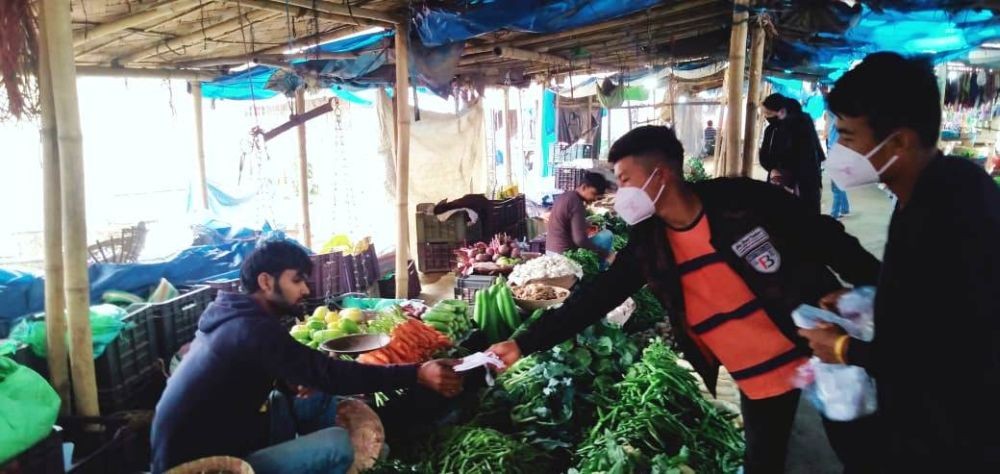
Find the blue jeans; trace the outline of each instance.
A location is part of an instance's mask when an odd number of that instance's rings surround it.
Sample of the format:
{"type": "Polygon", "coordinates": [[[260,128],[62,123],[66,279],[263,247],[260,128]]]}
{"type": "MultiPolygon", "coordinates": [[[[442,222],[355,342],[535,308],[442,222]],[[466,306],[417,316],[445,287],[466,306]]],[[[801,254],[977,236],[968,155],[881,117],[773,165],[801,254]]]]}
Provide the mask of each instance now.
{"type": "Polygon", "coordinates": [[[354,462],[354,451],[347,431],[335,426],[337,402],[335,397],[318,392],[306,398],[290,398],[275,390],[270,397],[270,447],[252,453],[246,460],[257,474],[272,474],[317,472],[339,474],[346,472],[354,462]]]}
{"type": "Polygon", "coordinates": [[[835,183],[831,181],[831,188],[833,196],[833,202],[831,212],[832,217],[837,218],[850,213],[850,205],[846,191],[838,187],[835,183]]]}

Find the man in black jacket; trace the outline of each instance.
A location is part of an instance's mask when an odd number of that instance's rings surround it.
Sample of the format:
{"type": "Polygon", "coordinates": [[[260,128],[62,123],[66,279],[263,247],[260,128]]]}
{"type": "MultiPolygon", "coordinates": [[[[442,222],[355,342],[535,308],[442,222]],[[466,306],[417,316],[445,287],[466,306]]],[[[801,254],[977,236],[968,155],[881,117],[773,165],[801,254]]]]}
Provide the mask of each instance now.
{"type": "MultiPolygon", "coordinates": [[[[875,378],[878,394],[878,450],[881,468],[890,472],[1000,472],[1000,410],[995,400],[1000,388],[1000,190],[984,171],[966,159],[944,157],[936,148],[941,122],[940,96],[935,76],[928,62],[891,53],[875,53],[839,79],[827,99],[840,137],[830,151],[827,172],[844,189],[883,181],[899,199],[891,221],[875,303],[875,339],[870,343],[854,340],[833,328],[803,331],[818,356],[828,362],[863,366],[875,378]]],[[[839,293],[826,298],[827,306],[833,306],[839,293]]]]}
{"type": "Polygon", "coordinates": [[[820,165],[825,157],[812,119],[804,113],[798,101],[776,93],[769,96],[762,103],[763,113],[769,124],[765,130],[759,154],[760,164],[768,173],[768,180],[785,188],[797,195],[806,203],[807,208],[820,212],[821,191],[822,187],[820,165]]]}
{"type": "Polygon", "coordinates": [[[342,428],[332,428],[336,403],[326,394],[354,394],[393,390],[421,385],[452,397],[461,391],[461,379],[451,368],[456,361],[431,361],[422,365],[370,366],[336,359],[300,344],[279,322],[279,315],[292,314],[297,304],[310,293],[305,281],[312,263],[303,249],[286,240],[265,243],[248,257],[241,268],[241,282],[247,294],[222,292],[201,317],[193,346],[169,382],[158,405],[152,428],[153,470],[157,474],[182,463],[203,457],[223,455],[246,458],[257,473],[346,472],[354,459],[350,442],[342,428]],[[276,386],[296,387],[300,396],[271,394],[276,386]],[[327,393],[309,393],[313,388],[327,393]]]}
{"type": "MultiPolygon", "coordinates": [[[[589,286],[576,289],[561,308],[546,314],[513,340],[496,344],[491,348],[508,366],[525,354],[547,349],[590,326],[647,283],[667,309],[678,346],[714,393],[720,363],[726,366],[740,387],[748,448],[745,467],[748,474],[782,472],[789,436],[800,394],[790,383],[795,371],[811,355],[806,341],[798,336],[789,313],[801,303],[816,303],[820,297],[841,286],[830,267],[843,279],[856,285],[875,283],[880,265],[836,220],[807,210],[799,199],[773,186],[748,179],[719,179],[693,184],[683,181],[683,150],[672,129],[648,125],[629,132],[612,146],[609,156],[620,182],[615,209],[633,227],[628,244],[619,254],[608,271],[599,275],[589,286]]],[[[856,423],[827,425],[833,446],[849,469],[863,461],[863,434],[856,423]]]]}

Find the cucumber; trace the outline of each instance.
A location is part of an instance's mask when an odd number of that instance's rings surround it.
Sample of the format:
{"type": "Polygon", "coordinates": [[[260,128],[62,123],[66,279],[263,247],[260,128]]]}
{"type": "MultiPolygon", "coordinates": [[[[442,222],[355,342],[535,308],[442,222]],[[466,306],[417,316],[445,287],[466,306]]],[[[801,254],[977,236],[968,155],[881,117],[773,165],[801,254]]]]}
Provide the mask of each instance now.
{"type": "Polygon", "coordinates": [[[108,290],[102,294],[102,301],[114,305],[127,306],[131,304],[136,304],[145,303],[145,300],[131,293],[117,290],[108,290]]]}

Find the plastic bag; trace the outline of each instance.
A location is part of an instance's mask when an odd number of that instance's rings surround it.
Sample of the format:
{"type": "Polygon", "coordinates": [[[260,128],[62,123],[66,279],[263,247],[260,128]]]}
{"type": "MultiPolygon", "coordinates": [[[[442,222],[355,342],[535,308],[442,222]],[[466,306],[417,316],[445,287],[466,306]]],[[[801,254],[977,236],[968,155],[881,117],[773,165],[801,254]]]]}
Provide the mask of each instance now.
{"type": "Polygon", "coordinates": [[[28,368],[20,365],[6,357],[0,357],[0,466],[48,436],[52,430],[60,407],[60,399],[56,392],[40,375],[28,368]]]}
{"type": "MultiPolygon", "coordinates": [[[[877,394],[875,382],[863,368],[849,365],[824,363],[813,356],[807,363],[800,367],[793,382],[825,417],[835,421],[849,421],[874,413],[877,408],[877,394]]],[[[873,309],[875,290],[864,286],[842,296],[838,302],[838,314],[803,304],[792,313],[796,325],[802,328],[814,328],[820,321],[835,324],[844,329],[850,337],[864,341],[871,341],[874,336],[873,309]]]]}
{"type": "Polygon", "coordinates": [[[147,302],[154,303],[161,303],[177,297],[180,293],[167,279],[161,278],[157,287],[150,295],[147,302]]]}
{"type": "MultiPolygon", "coordinates": [[[[125,324],[122,320],[128,313],[122,308],[108,304],[103,304],[90,307],[89,317],[91,326],[94,358],[100,357],[108,345],[116,339],[124,328],[125,324]]],[[[46,325],[43,318],[26,318],[11,332],[10,339],[18,341],[31,347],[33,354],[44,359],[47,355],[46,325]]]]}

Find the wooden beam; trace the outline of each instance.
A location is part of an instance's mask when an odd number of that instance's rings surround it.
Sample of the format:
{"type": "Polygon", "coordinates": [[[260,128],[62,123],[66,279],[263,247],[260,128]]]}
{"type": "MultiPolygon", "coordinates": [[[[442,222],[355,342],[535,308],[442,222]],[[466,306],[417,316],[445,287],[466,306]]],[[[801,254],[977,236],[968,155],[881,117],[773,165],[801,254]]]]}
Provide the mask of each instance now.
{"type": "Polygon", "coordinates": [[[308,36],[296,39],[290,44],[284,44],[267,48],[256,52],[253,54],[281,54],[290,49],[305,49],[310,47],[335,41],[354,34],[362,30],[361,27],[354,25],[346,25],[333,31],[308,36]]]}
{"type": "Polygon", "coordinates": [[[280,14],[272,12],[253,11],[242,16],[218,23],[203,30],[199,30],[152,46],[143,48],[126,54],[117,59],[118,64],[125,64],[137,62],[164,52],[180,49],[206,40],[217,39],[233,33],[250,24],[277,18],[280,14]]]}
{"type": "MultiPolygon", "coordinates": [[[[552,41],[539,45],[537,52],[548,52],[564,48],[575,48],[610,40],[615,40],[632,44],[655,42],[661,38],[666,41],[670,36],[685,31],[689,28],[709,25],[711,20],[721,19],[727,13],[722,11],[714,11],[706,14],[690,17],[684,17],[677,20],[668,22],[660,21],[655,24],[652,29],[631,32],[615,31],[579,38],[574,38],[558,41],[552,41]]],[[[728,25],[720,23],[718,28],[723,28],[728,25]]]]}
{"type": "Polygon", "coordinates": [[[200,201],[203,209],[209,210],[207,174],[205,158],[204,139],[203,112],[203,99],[201,82],[194,81],[189,83],[191,87],[191,93],[193,101],[196,151],[196,161],[200,201]]]}
{"type": "Polygon", "coordinates": [[[510,121],[511,113],[510,114],[509,86],[503,86],[503,92],[504,108],[503,119],[505,134],[504,160],[506,180],[508,186],[514,185],[513,174],[511,142],[512,138],[512,129],[510,121]]]}
{"type": "Polygon", "coordinates": [[[38,15],[38,82],[40,109],[40,138],[42,149],[44,225],[43,229],[45,282],[45,320],[49,382],[59,395],[61,401],[60,410],[61,415],[70,415],[72,405],[67,342],[67,326],[65,302],[62,245],[62,218],[60,162],[58,152],[58,135],[48,53],[47,20],[45,13],[38,15]]]}
{"type": "Polygon", "coordinates": [[[728,85],[727,96],[728,108],[726,128],[728,132],[726,138],[726,151],[723,163],[725,176],[733,177],[740,176],[742,167],[740,156],[742,149],[740,142],[742,129],[741,122],[743,116],[741,109],[744,103],[741,99],[746,61],[748,9],[749,0],[735,0],[733,6],[733,20],[731,34],[729,63],[728,68],[728,85]]]}
{"type": "Polygon", "coordinates": [[[75,48],[77,58],[94,53],[106,47],[113,45],[134,34],[144,33],[151,34],[163,34],[151,31],[155,29],[176,21],[191,13],[200,10],[202,6],[196,3],[195,5],[176,14],[165,17],[158,18],[155,22],[144,24],[146,26],[129,28],[113,34],[102,37],[100,41],[93,41],[90,37],[80,46],[75,48]]]}
{"type": "Polygon", "coordinates": [[[343,4],[338,4],[324,0],[270,0],[283,7],[285,4],[310,10],[314,9],[319,12],[345,17],[348,23],[361,24],[365,20],[377,20],[380,26],[391,26],[402,22],[401,17],[385,12],[361,8],[349,7],[343,4]]]}
{"type": "Polygon", "coordinates": [[[288,121],[264,133],[263,137],[266,142],[295,127],[299,126],[312,119],[333,111],[332,101],[300,114],[293,114],[288,121]]]}
{"type": "MultiPolygon", "coordinates": [[[[304,244],[308,248],[312,249],[311,225],[309,203],[308,160],[305,123],[297,125],[299,156],[300,199],[302,218],[302,236],[304,244]]],[[[305,89],[301,87],[296,90],[295,97],[295,113],[300,115],[305,113],[305,89]]]]}
{"type": "Polygon", "coordinates": [[[510,47],[497,46],[493,51],[494,56],[505,59],[519,60],[549,64],[566,67],[571,66],[571,60],[549,54],[540,53],[528,50],[510,47]]]}
{"type": "Polygon", "coordinates": [[[68,320],[70,368],[76,414],[83,416],[100,416],[97,394],[91,327],[89,317],[89,288],[83,152],[75,67],[73,54],[70,3],[64,0],[42,0],[42,14],[46,17],[45,21],[52,93],[57,129],[61,188],[64,283],[68,320]]]}
{"type": "Polygon", "coordinates": [[[409,238],[409,211],[408,198],[409,164],[411,114],[409,102],[409,74],[408,63],[409,41],[409,24],[402,21],[396,28],[395,40],[396,62],[396,83],[394,89],[397,107],[396,122],[396,205],[398,230],[397,235],[395,269],[396,298],[408,298],[408,271],[410,243],[409,238]]]}
{"type": "Polygon", "coordinates": [[[184,11],[196,5],[211,3],[212,0],[167,0],[154,5],[140,12],[130,14],[87,30],[75,32],[73,38],[73,46],[78,47],[95,40],[136,26],[168,17],[184,11]]]}
{"type": "Polygon", "coordinates": [[[760,21],[756,21],[752,29],[751,52],[751,59],[749,72],[748,91],[746,102],[746,116],[743,153],[741,171],[741,176],[751,176],[757,151],[758,131],[758,123],[757,112],[761,97],[764,51],[767,34],[760,21]]]}
{"type": "Polygon", "coordinates": [[[306,7],[301,5],[295,5],[290,2],[287,5],[284,0],[223,0],[230,4],[238,4],[248,8],[275,12],[285,15],[290,15],[296,18],[310,18],[314,16],[317,18],[344,24],[352,24],[368,26],[386,26],[387,23],[359,17],[352,17],[345,15],[336,14],[318,9],[314,10],[310,7],[306,7]]]}
{"type": "Polygon", "coordinates": [[[195,81],[211,81],[220,75],[216,73],[181,69],[128,68],[120,67],[86,66],[77,66],[77,77],[110,77],[133,78],[174,79],[180,80],[195,81]]]}
{"type": "Polygon", "coordinates": [[[289,61],[302,59],[311,60],[332,60],[355,59],[360,55],[356,52],[349,52],[345,53],[300,53],[284,55],[282,54],[259,54],[251,55],[249,61],[247,55],[242,55],[201,59],[174,63],[173,65],[180,68],[195,68],[193,69],[241,65],[249,62],[262,64],[267,63],[283,63],[287,66],[289,61]]]}

